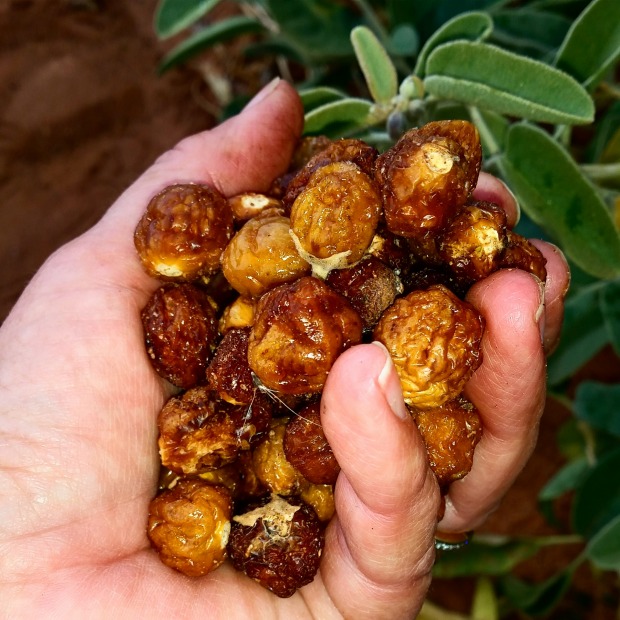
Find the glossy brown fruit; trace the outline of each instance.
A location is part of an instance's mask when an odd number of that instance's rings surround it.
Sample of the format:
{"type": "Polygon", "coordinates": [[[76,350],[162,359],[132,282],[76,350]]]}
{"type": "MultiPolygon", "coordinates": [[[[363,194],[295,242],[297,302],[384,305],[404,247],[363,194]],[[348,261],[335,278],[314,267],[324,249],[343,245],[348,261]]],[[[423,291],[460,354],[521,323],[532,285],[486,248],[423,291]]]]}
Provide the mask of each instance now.
{"type": "Polygon", "coordinates": [[[375,326],[381,315],[394,301],[397,296],[403,292],[403,285],[399,278],[391,268],[370,254],[353,266],[345,269],[332,270],[326,279],[326,283],[337,292],[347,299],[363,320],[364,328],[371,329],[375,326]]]}
{"type": "Polygon", "coordinates": [[[162,280],[192,281],[214,272],[220,268],[220,256],[233,234],[233,217],[225,198],[217,190],[205,185],[186,184],[169,186],[152,198],[135,231],[134,242],[143,266],[149,274],[162,280]]]}
{"type": "Polygon", "coordinates": [[[453,482],[465,476],[471,470],[474,454],[474,450],[482,435],[482,428],[480,416],[474,405],[461,396],[439,407],[423,411],[416,411],[413,417],[425,443],[430,466],[437,478],[438,484],[444,488],[453,482]]]}
{"type": "Polygon", "coordinates": [[[486,277],[498,269],[507,243],[506,213],[498,206],[490,202],[471,201],[462,207],[441,234],[438,243],[439,255],[457,277],[464,281],[473,283],[486,277]]]}
{"type": "Polygon", "coordinates": [[[376,160],[376,179],[381,187],[386,220],[388,229],[395,234],[407,237],[419,237],[430,231],[440,231],[469,196],[476,184],[480,168],[481,150],[478,133],[474,125],[465,121],[437,121],[407,132],[395,145],[376,160]]]}
{"type": "Polygon", "coordinates": [[[292,596],[298,589],[312,581],[317,573],[324,544],[324,534],[319,520],[313,510],[302,501],[288,501],[274,495],[270,502],[233,518],[232,526],[228,546],[230,557],[236,569],[241,571],[278,596],[284,598],[292,596]]]}
{"type": "Polygon", "coordinates": [[[405,403],[420,409],[429,409],[437,407],[458,396],[473,373],[481,362],[480,346],[484,328],[484,322],[480,314],[469,304],[461,300],[442,285],[435,285],[425,290],[414,291],[405,297],[398,299],[383,315],[374,331],[374,338],[383,343],[390,353],[401,381],[405,403]]]}
{"type": "Polygon", "coordinates": [[[322,390],[328,373],[337,357],[347,348],[361,341],[362,321],[358,314],[345,299],[320,280],[313,277],[304,277],[290,284],[283,285],[266,293],[259,301],[249,341],[248,358],[250,367],[267,388],[289,394],[317,393],[322,390]]]}
{"type": "Polygon", "coordinates": [[[310,482],[319,485],[334,485],[340,471],[340,467],[324,434],[320,418],[320,403],[316,402],[301,409],[296,416],[292,416],[287,424],[283,440],[283,448],[287,460],[310,482]]]}
{"type": "Polygon", "coordinates": [[[334,162],[317,169],[293,204],[290,219],[291,230],[300,254],[313,265],[313,272],[323,278],[332,268],[341,268],[352,265],[361,259],[371,243],[378,225],[381,209],[381,198],[373,180],[357,166],[350,162],[334,162]]]}
{"type": "Polygon", "coordinates": [[[157,373],[175,385],[182,388],[190,388],[203,381],[206,366],[214,351],[218,336],[217,319],[212,301],[204,291],[191,284],[169,284],[161,287],[153,294],[141,314],[148,356],[157,373]]]}
{"type": "Polygon", "coordinates": [[[147,532],[152,547],[158,551],[161,562],[191,577],[202,576],[216,569],[226,559],[232,513],[232,503],[230,494],[224,487],[211,485],[199,479],[180,480],[170,489],[164,491],[150,502],[147,532]]]}
{"type": "Polygon", "coordinates": [[[531,273],[544,283],[547,275],[546,268],[546,260],[540,251],[526,239],[520,235],[512,231],[508,231],[506,248],[500,263],[500,268],[517,268],[531,273]]]}
{"type": "Polygon", "coordinates": [[[292,281],[310,272],[310,265],[299,254],[289,232],[290,228],[290,220],[278,212],[270,210],[245,223],[227,246],[222,256],[222,272],[230,284],[242,295],[249,297],[258,297],[266,291],[284,283],[292,281]]]}

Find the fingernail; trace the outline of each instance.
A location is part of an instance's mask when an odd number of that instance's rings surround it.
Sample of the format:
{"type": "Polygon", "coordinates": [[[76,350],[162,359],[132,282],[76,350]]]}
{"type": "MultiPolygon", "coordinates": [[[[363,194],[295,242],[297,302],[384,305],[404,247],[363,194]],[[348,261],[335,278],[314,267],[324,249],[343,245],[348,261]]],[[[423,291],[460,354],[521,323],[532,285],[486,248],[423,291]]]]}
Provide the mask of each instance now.
{"type": "Polygon", "coordinates": [[[535,320],[539,327],[541,342],[544,342],[545,320],[545,284],[541,280],[534,276],[533,277],[539,288],[539,304],[536,311],[535,316],[535,320]]]}
{"type": "Polygon", "coordinates": [[[404,402],[403,398],[401,385],[392,360],[388,350],[382,343],[376,341],[371,343],[381,349],[384,353],[386,360],[377,380],[380,387],[393,413],[399,418],[404,420],[410,418],[409,412],[404,402]]]}
{"type": "Polygon", "coordinates": [[[250,101],[245,107],[245,109],[249,109],[259,104],[269,97],[273,92],[279,85],[281,81],[281,77],[276,77],[260,90],[250,101]]]}
{"type": "Polygon", "coordinates": [[[521,209],[520,204],[516,196],[509,186],[504,182],[500,180],[513,200],[515,205],[515,227],[519,223],[521,215],[521,209]]]}

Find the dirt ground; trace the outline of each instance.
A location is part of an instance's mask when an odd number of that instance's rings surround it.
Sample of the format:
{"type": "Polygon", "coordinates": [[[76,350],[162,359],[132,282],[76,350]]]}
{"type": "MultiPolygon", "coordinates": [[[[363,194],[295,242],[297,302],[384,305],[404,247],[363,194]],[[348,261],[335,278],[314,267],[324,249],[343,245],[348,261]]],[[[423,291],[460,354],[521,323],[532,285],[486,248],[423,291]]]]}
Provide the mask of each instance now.
{"type": "Polygon", "coordinates": [[[0,4],[0,185],[3,199],[0,208],[0,261],[4,266],[0,280],[0,322],[4,317],[35,270],[54,249],[92,225],[125,187],[161,153],[184,136],[212,125],[214,120],[192,93],[196,75],[177,70],[158,78],[155,70],[164,50],[151,29],[156,0],[101,0],[97,3],[84,0],[3,0],[0,4]]]}
{"type": "MultiPolygon", "coordinates": [[[[176,69],[160,77],[155,69],[165,50],[152,33],[152,19],[157,0],[0,0],[0,260],[4,268],[0,272],[0,323],[31,276],[51,252],[92,225],[121,191],[162,152],[184,136],[215,124],[207,100],[196,94],[197,73],[176,69]]],[[[505,501],[484,529],[489,532],[524,535],[553,534],[568,530],[566,523],[552,530],[539,513],[535,501],[536,493],[562,463],[555,446],[555,432],[567,418],[567,411],[550,406],[544,419],[538,450],[505,501]]],[[[577,589],[557,618],[612,618],[618,603],[615,582],[593,576],[586,570],[580,572],[577,589]]],[[[456,609],[468,609],[472,584],[465,580],[447,583],[436,582],[431,589],[432,599],[456,609]]],[[[537,581],[548,576],[577,552],[574,548],[567,553],[550,550],[523,566],[520,576],[537,581]]]]}

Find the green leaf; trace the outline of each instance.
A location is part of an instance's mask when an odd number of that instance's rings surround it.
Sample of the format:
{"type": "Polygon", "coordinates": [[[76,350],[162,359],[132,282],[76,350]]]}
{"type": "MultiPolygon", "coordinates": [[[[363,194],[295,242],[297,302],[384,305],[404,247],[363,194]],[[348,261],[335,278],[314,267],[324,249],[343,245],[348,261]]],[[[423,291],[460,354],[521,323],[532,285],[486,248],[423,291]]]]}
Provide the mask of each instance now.
{"type": "Polygon", "coordinates": [[[577,387],[574,403],[574,411],[578,418],[583,420],[593,427],[620,437],[620,384],[614,385],[590,381],[583,381],[577,387]]]}
{"type": "Polygon", "coordinates": [[[217,22],[206,28],[201,30],[178,45],[166,55],[159,67],[159,72],[162,73],[194,56],[217,43],[234,38],[242,34],[256,33],[264,31],[264,26],[259,22],[253,19],[241,16],[236,16],[217,22]]]}
{"type": "Polygon", "coordinates": [[[620,468],[620,449],[617,449],[603,456],[585,478],[575,495],[572,518],[574,528],[576,532],[589,539],[593,537],[604,527],[620,514],[620,494],[616,483],[618,472],[620,468]]]}
{"type": "Polygon", "coordinates": [[[592,99],[582,86],[567,74],[538,61],[484,43],[463,41],[442,44],[430,54],[426,66],[427,76],[424,81],[426,89],[434,97],[453,99],[504,114],[542,122],[570,124],[582,124],[592,122],[594,115],[594,105],[592,99]]]}
{"type": "Polygon", "coordinates": [[[600,288],[597,284],[582,288],[566,300],[564,319],[559,346],[550,358],[548,366],[548,381],[550,385],[556,385],[569,378],[580,368],[597,354],[608,342],[608,336],[599,302],[600,288]]]}
{"type": "Polygon", "coordinates": [[[585,554],[599,569],[606,570],[620,571],[620,515],[618,515],[596,534],[591,540],[586,548],[585,554]]]}
{"type": "Polygon", "coordinates": [[[303,90],[299,92],[300,97],[306,113],[313,109],[328,103],[330,103],[344,99],[347,97],[345,93],[334,88],[321,86],[303,90]]]}
{"type": "Polygon", "coordinates": [[[608,283],[601,292],[601,307],[610,339],[613,347],[617,355],[620,356],[620,282],[614,281],[608,283]]]}
{"type": "Polygon", "coordinates": [[[538,500],[542,502],[554,500],[564,494],[577,488],[589,470],[590,466],[584,457],[568,463],[557,472],[545,485],[538,495],[538,500]]]}
{"type": "Polygon", "coordinates": [[[418,51],[420,43],[418,34],[415,28],[410,24],[398,24],[390,33],[389,38],[389,49],[390,53],[399,56],[414,56],[418,51]]]}
{"type": "Polygon", "coordinates": [[[570,567],[539,584],[529,584],[510,576],[505,579],[503,583],[505,594],[512,604],[518,609],[533,616],[547,614],[554,608],[564,595],[572,580],[574,569],[570,567]]]}
{"type": "Polygon", "coordinates": [[[590,89],[595,86],[620,56],[620,2],[616,0],[593,0],[573,24],[557,54],[555,62],[556,66],[568,72],[590,89]]]}
{"type": "Polygon", "coordinates": [[[350,31],[359,24],[359,17],[340,4],[325,0],[297,0],[293,1],[273,0],[265,0],[265,4],[270,15],[277,23],[280,29],[280,36],[299,50],[309,63],[318,63],[336,59],[353,58],[353,51],[350,40],[350,31]]]}
{"type": "Polygon", "coordinates": [[[314,134],[322,132],[327,132],[328,128],[335,127],[338,131],[345,127],[348,131],[353,128],[361,128],[368,125],[372,104],[368,100],[353,98],[346,98],[319,106],[305,115],[304,134],[314,134]]]}
{"type": "Polygon", "coordinates": [[[586,272],[597,277],[611,279],[620,275],[620,237],[615,227],[608,209],[593,185],[585,176],[570,155],[542,129],[528,124],[517,124],[509,127],[506,150],[500,161],[500,165],[511,186],[521,200],[522,206],[532,220],[553,235],[567,256],[586,272]]]}
{"type": "Polygon", "coordinates": [[[427,41],[423,47],[418,57],[414,71],[414,74],[422,78],[426,72],[426,65],[428,57],[433,50],[439,46],[451,41],[463,39],[474,41],[480,41],[486,39],[492,31],[493,27],[493,23],[491,18],[487,13],[481,12],[472,12],[459,15],[448,21],[433,34],[427,41]]]}
{"type": "Polygon", "coordinates": [[[497,11],[493,13],[494,29],[491,39],[502,47],[534,57],[542,59],[556,50],[562,42],[572,22],[568,19],[550,12],[535,10],[525,7],[518,9],[497,11]]]}
{"type": "Polygon", "coordinates": [[[156,10],[155,17],[155,30],[158,37],[164,39],[173,36],[197,21],[219,3],[221,0],[161,0],[156,10]]]}
{"type": "Polygon", "coordinates": [[[535,540],[519,539],[507,540],[503,538],[497,541],[477,541],[475,537],[467,546],[443,554],[438,557],[433,569],[433,575],[438,578],[453,578],[474,575],[479,575],[493,576],[507,574],[518,564],[536,554],[541,547],[535,540]]]}
{"type": "Polygon", "coordinates": [[[476,580],[476,588],[474,594],[470,616],[472,620],[498,620],[499,616],[497,599],[492,582],[487,578],[481,578],[476,580]]]}
{"type": "Polygon", "coordinates": [[[380,104],[388,104],[397,93],[398,89],[398,83],[397,72],[387,52],[373,32],[365,26],[360,26],[353,29],[351,33],[351,40],[358,62],[363,73],[370,93],[374,101],[380,104]]]}

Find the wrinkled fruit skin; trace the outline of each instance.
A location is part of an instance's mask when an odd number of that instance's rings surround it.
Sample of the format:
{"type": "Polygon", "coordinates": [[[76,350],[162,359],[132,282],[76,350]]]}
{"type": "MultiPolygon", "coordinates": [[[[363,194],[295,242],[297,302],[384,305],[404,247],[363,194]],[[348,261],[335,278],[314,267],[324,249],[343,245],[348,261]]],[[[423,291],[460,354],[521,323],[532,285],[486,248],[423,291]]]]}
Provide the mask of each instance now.
{"type": "Polygon", "coordinates": [[[316,402],[301,409],[296,416],[291,418],[287,424],[283,440],[283,447],[286,458],[307,480],[315,484],[326,485],[332,485],[336,483],[340,468],[331,448],[324,434],[320,419],[320,404],[316,402]]]}
{"type": "Polygon", "coordinates": [[[352,345],[360,342],[362,334],[362,320],[346,300],[317,278],[304,277],[291,284],[283,285],[266,293],[259,301],[249,341],[248,358],[250,367],[266,387],[287,394],[317,393],[321,391],[331,367],[339,355],[352,345]]]}
{"type": "MultiPolygon", "coordinates": [[[[133,236],[144,270],[163,282],[142,311],[146,348],[154,369],[179,389],[164,404],[157,417],[161,470],[157,494],[150,504],[147,535],[163,563],[190,576],[204,575],[226,561],[275,595],[285,598],[312,581],[319,569],[326,527],[334,516],[340,466],[321,426],[321,393],[335,360],[351,346],[376,340],[385,345],[395,365],[406,404],[424,442],[429,466],[443,495],[470,470],[483,430],[479,412],[463,395],[468,381],[480,364],[484,319],[466,300],[470,287],[500,269],[522,269],[545,281],[545,259],[532,243],[510,230],[505,213],[499,206],[472,198],[481,166],[481,147],[476,127],[465,121],[437,121],[408,131],[384,154],[359,139],[331,140],[323,136],[302,138],[285,174],[272,181],[266,194],[249,191],[226,198],[206,185],[170,185],[151,200],[133,236]]],[[[394,114],[387,126],[399,131],[405,115],[394,114]]]]}
{"type": "Polygon", "coordinates": [[[190,284],[169,284],[161,287],[154,293],[141,313],[147,352],[152,365],[158,374],[178,387],[185,388],[193,387],[203,380],[206,367],[215,347],[218,334],[217,319],[213,305],[206,292],[190,284]]]}
{"type": "Polygon", "coordinates": [[[162,280],[193,281],[218,270],[220,266],[220,256],[233,234],[233,217],[224,197],[216,190],[205,185],[186,184],[169,186],[151,199],[135,231],[134,242],[142,264],[149,274],[162,280]]]}
{"type": "Polygon", "coordinates": [[[230,495],[224,487],[211,485],[199,479],[178,480],[174,487],[164,491],[150,502],[147,532],[152,546],[156,549],[164,563],[190,577],[202,576],[216,569],[227,557],[226,547],[229,539],[232,504],[230,495]]]}
{"type": "Polygon", "coordinates": [[[232,528],[228,545],[228,552],[235,568],[241,571],[281,598],[291,597],[297,589],[311,582],[316,574],[324,544],[324,536],[322,527],[314,511],[301,501],[288,501],[277,498],[267,505],[233,518],[232,528]]]}
{"type": "Polygon", "coordinates": [[[476,128],[465,121],[439,121],[425,125],[422,129],[413,129],[404,134],[394,147],[383,154],[376,160],[376,177],[383,193],[383,203],[388,230],[405,237],[419,237],[431,230],[437,231],[442,229],[460,206],[464,204],[476,184],[481,164],[481,149],[476,128]]]}
{"type": "Polygon", "coordinates": [[[480,346],[484,328],[484,322],[481,316],[472,306],[458,298],[442,285],[434,285],[423,291],[415,291],[395,302],[383,315],[374,332],[374,338],[385,345],[390,353],[401,382],[405,403],[419,409],[429,409],[441,405],[458,396],[473,373],[481,362],[480,346]]]}
{"type": "Polygon", "coordinates": [[[482,435],[482,429],[480,416],[474,405],[461,396],[436,408],[423,411],[414,411],[413,418],[425,443],[430,467],[434,473],[441,488],[446,489],[454,481],[464,477],[471,470],[474,454],[474,450],[482,435]]]}

